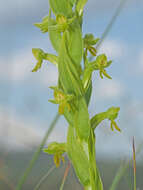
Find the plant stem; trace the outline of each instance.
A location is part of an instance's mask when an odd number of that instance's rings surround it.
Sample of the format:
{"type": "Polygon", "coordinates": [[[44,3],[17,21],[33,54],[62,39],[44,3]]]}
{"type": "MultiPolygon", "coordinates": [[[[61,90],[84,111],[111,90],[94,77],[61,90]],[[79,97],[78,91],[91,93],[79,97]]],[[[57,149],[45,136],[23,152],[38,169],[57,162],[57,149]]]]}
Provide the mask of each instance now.
{"type": "Polygon", "coordinates": [[[54,119],[50,125],[50,126],[44,137],[41,142],[41,143],[37,149],[37,150],[34,154],[28,165],[28,167],[27,167],[19,181],[15,190],[21,190],[22,187],[26,180],[34,165],[39,156],[41,151],[47,140],[49,136],[53,130],[60,116],[61,115],[57,114],[56,115],[54,119]]]}

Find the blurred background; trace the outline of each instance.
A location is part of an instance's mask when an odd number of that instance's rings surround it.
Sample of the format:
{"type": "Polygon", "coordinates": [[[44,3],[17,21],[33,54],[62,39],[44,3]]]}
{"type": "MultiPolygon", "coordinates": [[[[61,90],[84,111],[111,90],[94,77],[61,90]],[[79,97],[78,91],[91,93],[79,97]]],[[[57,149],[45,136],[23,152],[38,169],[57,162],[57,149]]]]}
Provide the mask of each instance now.
{"type": "MultiPolygon", "coordinates": [[[[37,22],[41,22],[42,17],[48,15],[48,0],[37,1],[31,0],[7,0],[1,2],[0,11],[0,109],[0,190],[14,190],[19,179],[27,165],[31,159],[33,154],[40,143],[44,135],[57,112],[57,106],[47,101],[52,98],[52,92],[48,86],[56,85],[58,76],[56,67],[51,64],[43,64],[42,69],[35,73],[31,72],[36,62],[32,54],[32,48],[40,48],[48,52],[55,53],[49,41],[48,34],[42,34],[33,24],[37,22]]],[[[93,94],[89,109],[91,118],[96,113],[105,111],[112,106],[120,106],[121,110],[117,122],[122,132],[111,132],[108,121],[103,122],[97,129],[96,134],[96,147],[98,164],[100,169],[103,180],[105,190],[109,188],[116,173],[121,163],[125,163],[132,159],[132,138],[135,137],[135,143],[137,151],[137,184],[138,190],[143,190],[143,184],[142,178],[143,174],[143,83],[143,0],[128,0],[99,50],[99,53],[106,53],[107,57],[113,61],[113,65],[106,71],[112,76],[112,80],[106,79],[101,80],[97,71],[93,76],[93,94]]],[[[120,0],[89,0],[85,9],[83,29],[83,33],[91,33],[100,38],[120,3],[120,0]]],[[[29,190],[33,189],[40,179],[53,165],[52,157],[42,153],[22,189],[29,190]]],[[[58,169],[54,170],[42,185],[40,189],[58,190],[62,180],[67,162],[58,169]]],[[[61,117],[49,138],[47,144],[52,141],[66,142],[67,124],[63,117],[61,117]]],[[[117,190],[129,189],[133,189],[133,171],[131,162],[129,167],[118,185],[117,190]]],[[[75,176],[73,169],[71,168],[65,184],[65,189],[73,189],[78,190],[82,188],[75,176]]]]}

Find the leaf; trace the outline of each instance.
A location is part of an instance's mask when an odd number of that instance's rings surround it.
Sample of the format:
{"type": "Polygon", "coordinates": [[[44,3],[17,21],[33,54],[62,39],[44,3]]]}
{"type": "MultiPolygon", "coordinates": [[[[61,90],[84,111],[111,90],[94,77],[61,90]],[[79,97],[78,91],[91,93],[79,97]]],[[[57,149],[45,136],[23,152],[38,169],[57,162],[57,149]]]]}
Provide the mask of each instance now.
{"type": "Polygon", "coordinates": [[[85,91],[87,90],[91,81],[92,73],[94,69],[92,69],[94,68],[90,66],[90,65],[89,63],[85,69],[84,68],[83,76],[83,80],[82,81],[85,91]]]}
{"type": "Polygon", "coordinates": [[[72,15],[72,7],[71,0],[49,0],[50,6],[50,7],[56,16],[57,15],[63,15],[67,17],[71,17],[72,15]]]}
{"type": "Polygon", "coordinates": [[[76,0],[69,0],[72,6],[74,6],[74,4],[78,1],[76,0]]]}
{"type": "Polygon", "coordinates": [[[69,55],[69,52],[67,47],[68,43],[67,38],[68,40],[67,36],[69,35],[68,31],[65,31],[63,34],[62,41],[60,49],[58,59],[59,57],[58,61],[59,65],[58,63],[59,74],[60,78],[59,77],[60,82],[62,85],[64,91],[68,94],[73,94],[78,96],[83,94],[83,87],[82,82],[80,78],[80,75],[76,67],[76,66],[73,61],[69,55]]]}
{"type": "Polygon", "coordinates": [[[89,175],[90,177],[89,170],[89,163],[88,158],[86,154],[83,149],[82,145],[76,136],[76,132],[74,127],[70,126],[69,126],[68,130],[67,143],[67,152],[70,159],[73,165],[77,176],[79,180],[83,186],[88,186],[90,184],[90,180],[89,175]]]}
{"type": "Polygon", "coordinates": [[[85,99],[88,107],[90,101],[92,90],[92,81],[90,81],[89,85],[87,86],[89,86],[85,92],[85,99]]]}
{"type": "Polygon", "coordinates": [[[67,32],[65,41],[67,50],[68,52],[68,56],[69,54],[70,58],[77,67],[77,69],[81,70],[80,69],[80,64],[82,60],[83,54],[83,42],[81,30],[79,22],[80,22],[79,19],[78,21],[74,22],[70,25],[69,30],[67,32]]]}
{"type": "Polygon", "coordinates": [[[77,4],[76,9],[80,17],[82,15],[84,7],[87,2],[87,0],[78,0],[77,4]]]}
{"type": "MultiPolygon", "coordinates": [[[[57,30],[53,30],[49,29],[49,37],[52,44],[57,53],[59,52],[59,50],[61,42],[62,36],[61,37],[61,32],[60,32],[57,30]]],[[[50,26],[55,26],[57,24],[55,20],[50,17],[50,14],[49,17],[49,26],[52,27],[50,26]]]]}
{"type": "Polygon", "coordinates": [[[89,154],[90,169],[91,181],[91,187],[92,187],[91,189],[103,190],[103,186],[100,176],[99,172],[97,168],[95,157],[95,138],[94,131],[92,128],[90,131],[90,137],[88,142],[89,154]]]}
{"type": "Polygon", "coordinates": [[[78,100],[77,105],[77,109],[75,115],[75,121],[74,125],[76,129],[77,135],[80,139],[81,140],[88,142],[87,141],[89,137],[90,131],[90,124],[89,115],[86,102],[85,101],[84,97],[82,97],[78,100]]]}

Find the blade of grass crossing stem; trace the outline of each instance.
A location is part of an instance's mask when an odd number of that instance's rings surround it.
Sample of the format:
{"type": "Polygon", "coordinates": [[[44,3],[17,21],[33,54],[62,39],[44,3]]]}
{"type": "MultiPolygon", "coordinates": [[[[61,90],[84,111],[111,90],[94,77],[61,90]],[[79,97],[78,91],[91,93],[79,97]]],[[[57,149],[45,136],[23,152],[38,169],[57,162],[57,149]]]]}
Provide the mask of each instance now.
{"type": "Polygon", "coordinates": [[[69,170],[71,165],[70,162],[69,162],[67,167],[65,171],[62,183],[60,187],[60,190],[63,190],[66,179],[68,175],[69,170]]]}
{"type": "Polygon", "coordinates": [[[20,179],[15,190],[21,190],[22,187],[26,180],[34,165],[39,156],[41,151],[47,140],[49,136],[53,130],[60,116],[61,115],[57,114],[56,115],[49,128],[48,129],[48,130],[45,135],[41,142],[41,143],[38,148],[36,152],[34,154],[32,158],[29,163],[29,164],[24,173],[20,179]]]}
{"type": "Polygon", "coordinates": [[[53,172],[56,167],[55,164],[54,166],[50,168],[46,174],[42,177],[34,189],[35,190],[39,190],[44,181],[46,180],[49,175],[53,172]]]}
{"type": "Polygon", "coordinates": [[[124,6],[126,1],[128,0],[121,0],[120,3],[115,12],[107,26],[101,37],[101,38],[96,47],[97,51],[99,49],[102,43],[108,34],[116,20],[124,6]]]}
{"type": "Polygon", "coordinates": [[[135,141],[133,136],[133,162],[134,176],[134,190],[136,190],[136,156],[135,145],[135,141]]]}

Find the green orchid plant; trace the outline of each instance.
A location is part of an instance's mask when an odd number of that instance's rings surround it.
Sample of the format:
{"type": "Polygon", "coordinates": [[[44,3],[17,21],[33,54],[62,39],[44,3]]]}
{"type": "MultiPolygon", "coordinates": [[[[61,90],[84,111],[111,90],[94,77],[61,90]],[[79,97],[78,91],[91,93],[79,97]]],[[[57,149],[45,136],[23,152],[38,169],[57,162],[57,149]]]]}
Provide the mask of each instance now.
{"type": "Polygon", "coordinates": [[[49,101],[55,104],[59,104],[59,114],[63,114],[68,123],[67,143],[62,143],[54,142],[48,145],[48,147],[44,149],[44,152],[54,155],[54,161],[57,167],[59,166],[61,161],[64,161],[64,155],[66,153],[74,168],[76,174],[81,184],[85,190],[103,190],[103,185],[96,162],[95,145],[95,129],[102,121],[106,119],[110,120],[112,129],[120,130],[115,121],[118,115],[119,109],[118,107],[111,107],[106,111],[95,115],[94,117],[90,118],[88,110],[88,106],[90,101],[92,90],[92,75],[93,71],[99,71],[99,75],[103,80],[103,76],[112,79],[107,73],[105,69],[111,65],[112,61],[108,61],[105,54],[97,55],[96,45],[97,45],[100,39],[95,37],[91,34],[87,34],[83,37],[82,33],[83,11],[84,7],[88,0],[49,0],[49,15],[43,18],[42,22],[34,25],[37,27],[44,33],[48,32],[51,43],[56,52],[56,55],[45,53],[43,50],[34,48],[32,51],[37,61],[36,65],[32,71],[34,72],[40,69],[44,60],[48,61],[57,66],[59,75],[58,78],[58,85],[51,88],[54,94],[54,99],[49,101]],[[89,56],[94,56],[94,61],[90,61],[89,56]]]}

